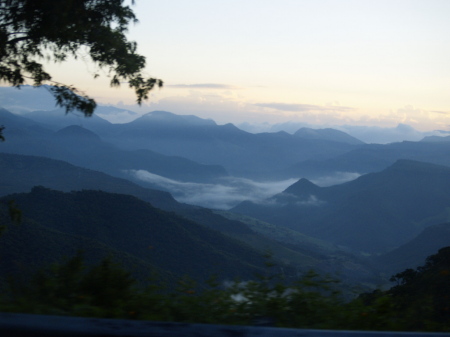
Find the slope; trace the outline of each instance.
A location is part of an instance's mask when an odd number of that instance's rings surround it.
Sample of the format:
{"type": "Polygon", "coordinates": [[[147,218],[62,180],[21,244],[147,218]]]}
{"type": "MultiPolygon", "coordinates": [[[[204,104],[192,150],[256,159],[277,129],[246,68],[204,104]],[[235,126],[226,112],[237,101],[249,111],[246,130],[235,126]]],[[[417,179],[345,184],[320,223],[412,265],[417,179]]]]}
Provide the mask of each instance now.
{"type": "MultiPolygon", "coordinates": [[[[4,201],[13,199],[26,218],[48,228],[65,234],[99,242],[110,249],[143,261],[178,276],[187,274],[196,279],[203,281],[214,273],[221,279],[238,277],[249,278],[264,265],[264,259],[262,255],[240,243],[212,230],[176,215],[156,209],[149,204],[135,197],[119,194],[113,194],[100,191],[84,191],[67,193],[36,187],[30,193],[9,195],[0,199],[4,201]]],[[[49,255],[60,256],[61,242],[54,240],[43,240],[33,245],[46,246],[49,255]]],[[[91,255],[91,249],[80,241],[80,248],[84,248],[86,256],[91,255]]],[[[19,255],[25,253],[20,250],[19,255]]]]}
{"type": "MultiPolygon", "coordinates": [[[[0,150],[3,152],[28,155],[37,155],[66,161],[76,165],[105,172],[120,177],[127,177],[127,170],[144,170],[173,179],[184,181],[206,182],[228,175],[224,168],[217,165],[204,165],[182,157],[168,156],[149,150],[144,150],[140,147],[132,151],[127,151],[107,143],[97,134],[77,124],[64,127],[55,132],[34,121],[11,113],[5,110],[0,109],[0,118],[7,124],[4,134],[7,140],[1,144],[0,150]]],[[[92,119],[102,125],[100,116],[92,119]]],[[[52,115],[56,120],[65,116],[52,115]]],[[[104,121],[111,128],[111,123],[104,121]]]]}
{"type": "Polygon", "coordinates": [[[374,258],[374,262],[380,270],[384,271],[388,275],[392,275],[400,272],[408,268],[416,268],[421,265],[427,256],[431,255],[440,249],[444,247],[450,246],[450,223],[447,222],[425,228],[418,236],[401,246],[383,255],[374,258]]]}
{"type": "Polygon", "coordinates": [[[143,148],[169,155],[182,156],[201,163],[223,166],[230,174],[251,177],[270,177],[272,170],[278,170],[293,164],[301,160],[330,158],[361,146],[352,144],[321,139],[306,139],[288,134],[284,132],[252,134],[241,130],[231,124],[218,125],[211,120],[207,120],[194,116],[184,116],[162,111],[153,111],[129,123],[112,125],[110,129],[96,130],[100,136],[110,142],[127,149],[139,149],[143,148]]]}
{"type": "Polygon", "coordinates": [[[359,145],[363,144],[365,143],[356,138],[351,136],[345,132],[330,128],[320,129],[315,129],[304,127],[302,127],[294,133],[294,136],[306,139],[318,139],[327,140],[345,143],[359,145]]]}
{"type": "Polygon", "coordinates": [[[423,222],[445,210],[450,204],[450,196],[447,192],[450,187],[450,168],[442,166],[412,161],[400,160],[390,167],[378,173],[367,174],[353,181],[338,185],[322,188],[302,180],[291,186],[282,193],[269,199],[262,205],[246,202],[235,207],[232,211],[255,217],[272,223],[286,226],[312,236],[354,249],[373,253],[385,251],[399,246],[416,236],[427,225],[433,224],[423,222]]]}
{"type": "Polygon", "coordinates": [[[329,272],[340,270],[345,278],[351,274],[359,280],[372,272],[353,257],[331,244],[307,237],[296,232],[283,227],[277,227],[241,217],[233,217],[227,218],[230,214],[214,212],[208,209],[178,203],[168,193],[144,188],[126,180],[109,176],[103,173],[85,169],[63,162],[42,157],[0,154],[0,197],[12,193],[28,192],[36,185],[67,192],[91,189],[132,195],[149,202],[154,206],[164,210],[174,212],[186,218],[235,238],[261,251],[271,250],[275,259],[279,261],[284,261],[299,270],[305,270],[313,268],[318,271],[329,272]]]}
{"type": "Polygon", "coordinates": [[[291,166],[284,171],[279,173],[281,177],[290,177],[294,176],[312,179],[322,176],[335,174],[337,172],[354,172],[362,174],[380,171],[395,163],[397,160],[404,159],[420,161],[441,165],[450,166],[450,142],[416,142],[404,141],[404,142],[385,144],[367,144],[342,154],[336,153],[336,156],[322,160],[317,159],[300,161],[291,166]]]}

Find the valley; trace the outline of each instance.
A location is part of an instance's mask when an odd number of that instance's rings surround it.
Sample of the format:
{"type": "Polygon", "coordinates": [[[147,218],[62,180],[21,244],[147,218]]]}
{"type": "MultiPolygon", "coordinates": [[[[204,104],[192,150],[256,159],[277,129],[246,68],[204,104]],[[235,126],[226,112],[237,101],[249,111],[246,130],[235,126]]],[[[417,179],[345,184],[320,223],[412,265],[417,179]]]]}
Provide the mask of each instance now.
{"type": "MultiPolygon", "coordinates": [[[[160,111],[150,112],[128,123],[114,124],[98,116],[81,119],[75,115],[66,115],[60,110],[39,110],[18,114],[3,108],[0,112],[6,140],[0,144],[0,195],[3,205],[13,200],[23,214],[23,225],[8,224],[2,239],[0,269],[17,274],[30,258],[37,269],[82,249],[92,264],[108,253],[132,269],[143,280],[147,272],[156,271],[172,281],[186,274],[202,282],[215,273],[223,281],[237,277],[248,279],[264,269],[264,255],[268,253],[288,278],[294,278],[312,269],[319,273],[334,275],[348,285],[371,289],[380,285],[387,286],[391,275],[404,269],[417,267],[431,254],[450,244],[449,223],[450,142],[445,137],[383,144],[367,144],[344,132],[328,128],[313,130],[304,127],[291,134],[283,131],[252,134],[231,124],[219,125],[211,120],[160,111]]],[[[7,224],[7,208],[2,208],[3,220],[7,224]]]]}

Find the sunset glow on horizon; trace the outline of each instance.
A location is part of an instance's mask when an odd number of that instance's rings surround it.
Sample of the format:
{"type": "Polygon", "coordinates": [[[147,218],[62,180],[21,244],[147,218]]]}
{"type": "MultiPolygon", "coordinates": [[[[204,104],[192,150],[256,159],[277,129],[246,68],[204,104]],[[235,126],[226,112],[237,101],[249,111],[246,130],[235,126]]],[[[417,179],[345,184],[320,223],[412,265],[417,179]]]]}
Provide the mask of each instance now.
{"type": "MultiPolygon", "coordinates": [[[[314,124],[333,125],[343,124],[393,126],[403,122],[419,130],[450,129],[450,13],[450,2],[445,0],[379,0],[323,0],[305,1],[287,0],[275,1],[255,0],[214,2],[203,0],[184,1],[176,0],[161,1],[139,0],[132,7],[140,22],[130,27],[129,38],[138,43],[138,52],[147,57],[147,75],[165,80],[164,88],[155,90],[141,112],[164,110],[179,114],[194,114],[204,118],[211,118],[220,123],[261,122],[278,123],[290,120],[314,124]]],[[[124,86],[120,89],[109,88],[107,76],[93,81],[91,65],[87,62],[80,61],[61,65],[47,65],[57,81],[75,85],[104,104],[133,104],[134,94],[124,86]]]]}

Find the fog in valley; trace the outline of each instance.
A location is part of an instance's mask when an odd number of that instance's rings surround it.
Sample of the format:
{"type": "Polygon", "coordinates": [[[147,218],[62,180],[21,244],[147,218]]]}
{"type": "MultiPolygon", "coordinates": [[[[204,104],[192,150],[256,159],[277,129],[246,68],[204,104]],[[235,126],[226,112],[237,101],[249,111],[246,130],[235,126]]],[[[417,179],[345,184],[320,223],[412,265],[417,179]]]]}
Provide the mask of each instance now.
{"type": "MultiPolygon", "coordinates": [[[[162,189],[169,192],[180,202],[216,209],[229,209],[246,200],[256,203],[263,203],[265,199],[282,192],[288,187],[296,182],[299,178],[294,178],[278,181],[256,181],[249,179],[234,177],[226,177],[222,178],[216,183],[205,183],[183,182],[171,179],[143,170],[129,170],[128,174],[134,178],[156,185],[162,189]]],[[[349,181],[355,179],[360,176],[358,173],[338,172],[336,174],[319,178],[311,181],[319,186],[329,186],[349,181]]]]}

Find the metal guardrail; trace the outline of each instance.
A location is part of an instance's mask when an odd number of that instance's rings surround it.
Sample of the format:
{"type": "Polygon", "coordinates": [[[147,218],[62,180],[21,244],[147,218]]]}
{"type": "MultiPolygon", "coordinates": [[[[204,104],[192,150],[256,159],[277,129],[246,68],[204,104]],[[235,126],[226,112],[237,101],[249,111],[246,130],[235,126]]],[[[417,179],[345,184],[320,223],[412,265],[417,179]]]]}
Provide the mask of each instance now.
{"type": "Polygon", "coordinates": [[[47,336],[70,337],[83,337],[87,336],[98,337],[120,336],[125,337],[139,337],[143,336],[152,337],[156,336],[161,337],[249,337],[341,337],[347,336],[355,337],[449,337],[450,333],[429,333],[395,332],[351,331],[292,329],[267,327],[237,326],[157,322],[107,319],[39,315],[0,313],[0,337],[43,337],[47,336]]]}

